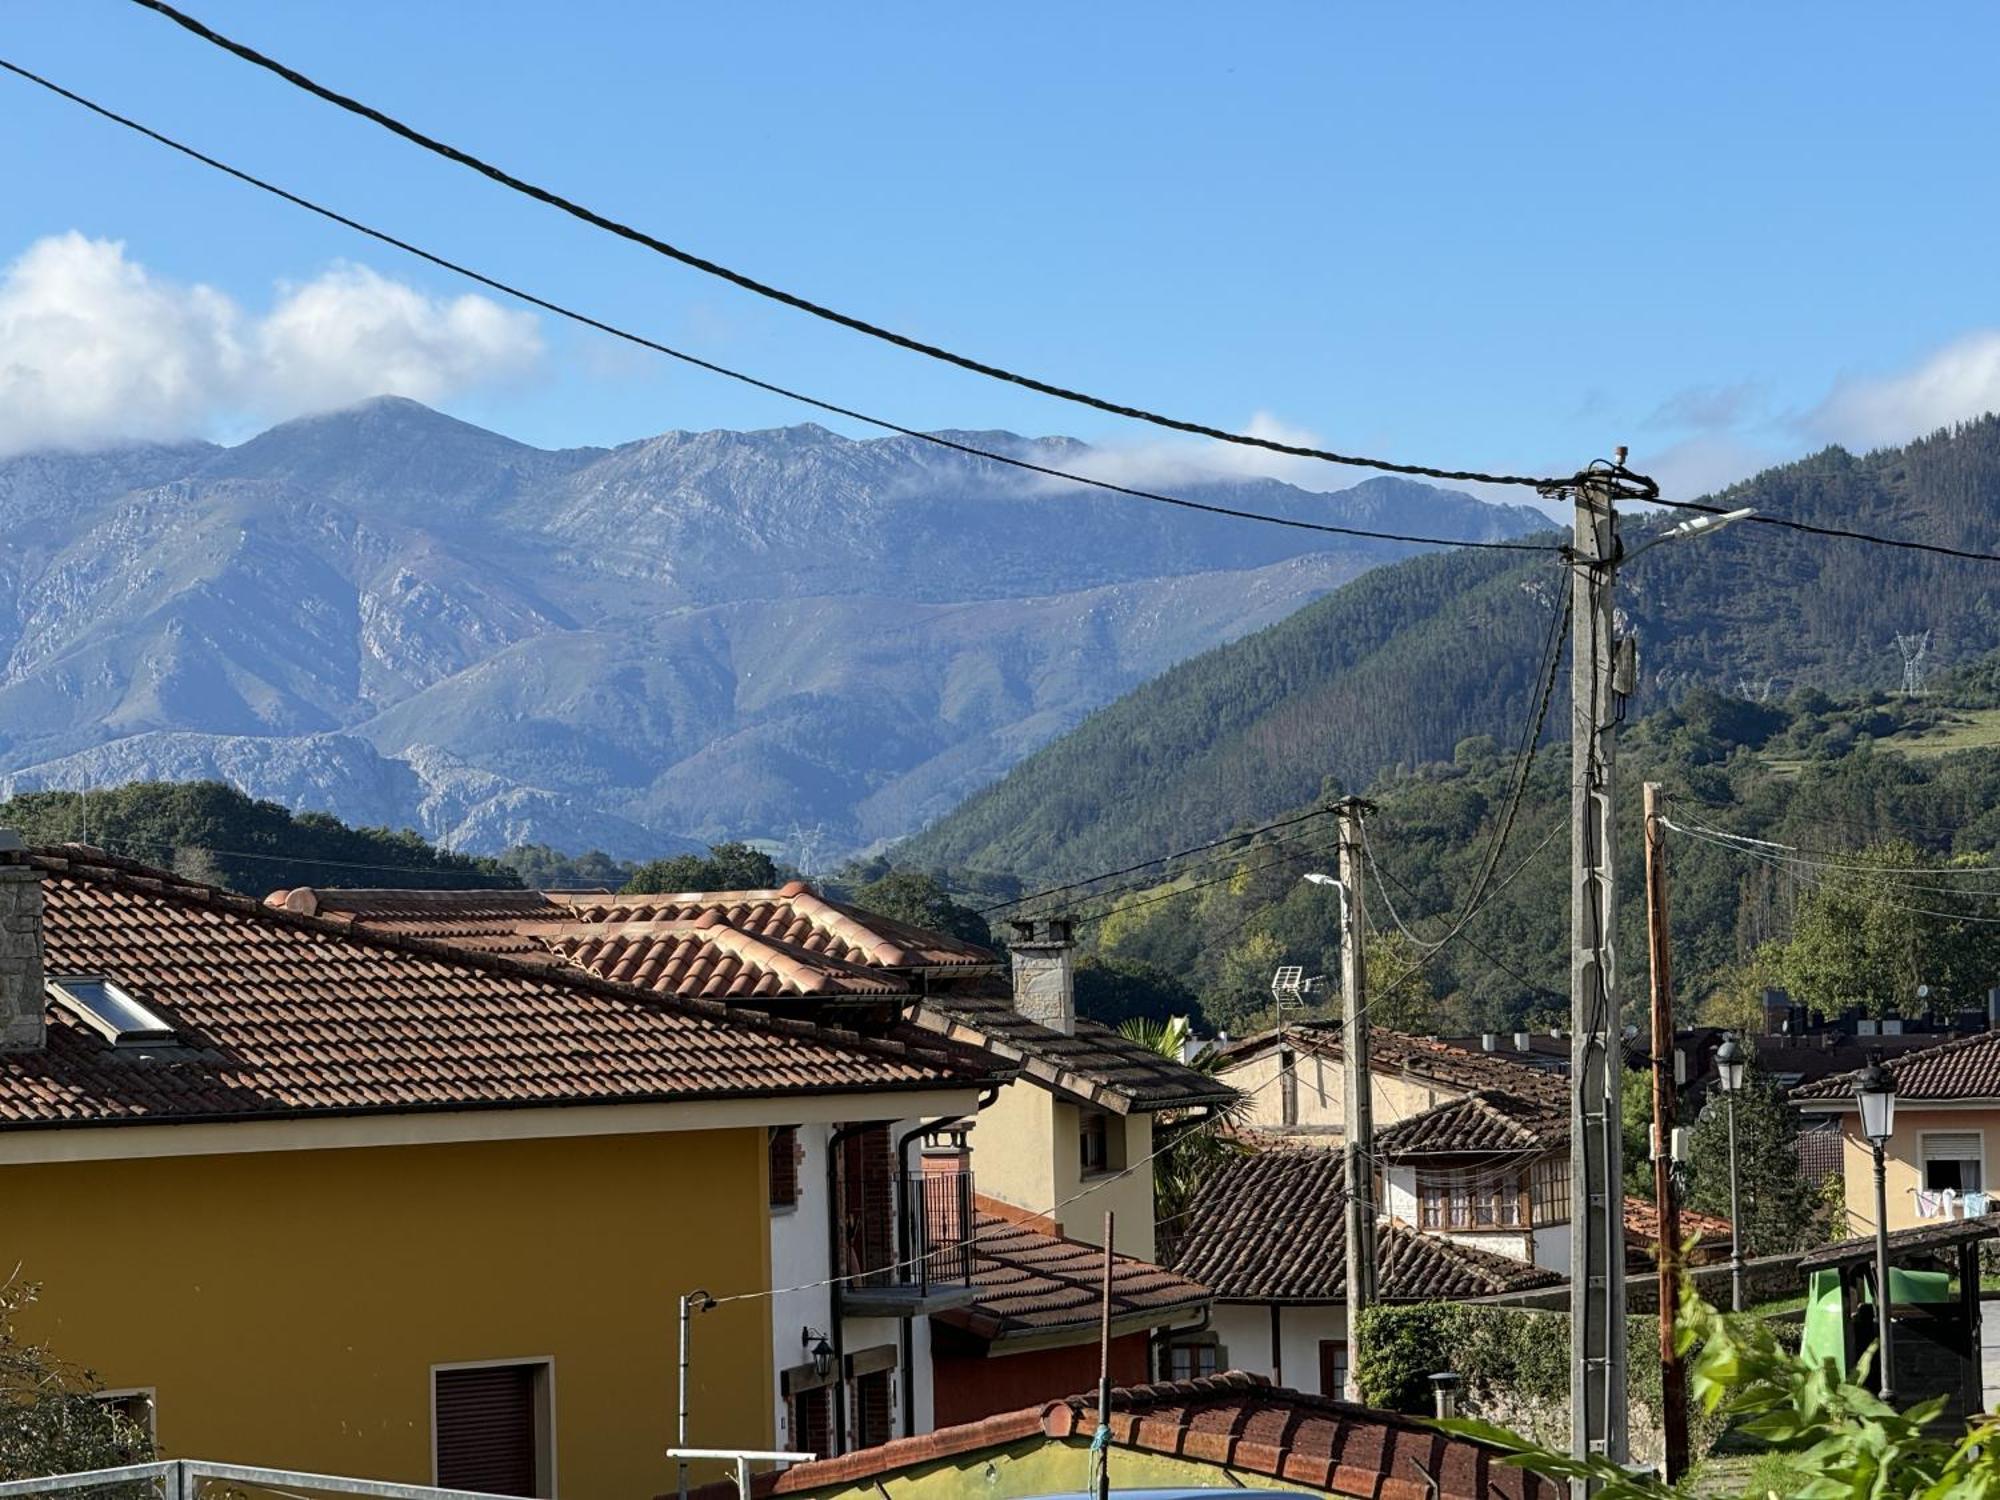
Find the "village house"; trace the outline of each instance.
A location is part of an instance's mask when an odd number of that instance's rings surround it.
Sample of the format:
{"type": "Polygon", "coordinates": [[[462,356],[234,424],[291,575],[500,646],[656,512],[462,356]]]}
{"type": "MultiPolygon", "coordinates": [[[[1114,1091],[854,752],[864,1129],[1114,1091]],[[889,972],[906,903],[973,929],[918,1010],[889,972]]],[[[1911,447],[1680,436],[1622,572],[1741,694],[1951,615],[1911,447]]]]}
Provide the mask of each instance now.
{"type": "MultiPolygon", "coordinates": [[[[1303,1391],[1337,1397],[1348,1393],[1349,1341],[1345,1315],[1346,1199],[1344,1153],[1321,1146],[1281,1143],[1227,1160],[1203,1188],[1176,1260],[1176,1269],[1210,1288],[1216,1301],[1209,1328],[1173,1339],[1167,1347],[1167,1375],[1183,1379],[1236,1368],[1303,1391]]],[[[1554,1285],[1561,1279],[1523,1255],[1503,1255],[1479,1246],[1474,1236],[1432,1233],[1392,1218],[1378,1229],[1377,1296],[1383,1302],[1417,1302],[1469,1298],[1554,1285]]]]}
{"type": "Polygon", "coordinates": [[[1022,923],[1011,956],[840,904],[796,880],[776,890],[619,896],[601,892],[290,889],[266,898],[274,906],[559,971],[579,969],[662,993],[813,1017],[982,1059],[995,1084],[956,1115],[914,1114],[889,1123],[788,1122],[770,1130],[773,1420],[778,1439],[801,1451],[839,1453],[1081,1388],[1097,1373],[1097,1306],[1066,1295],[1081,1247],[1101,1245],[1105,1211],[1115,1211],[1119,1298],[1113,1358],[1120,1380],[1147,1379],[1152,1340],[1206,1316],[1206,1291],[1155,1266],[1152,1157],[1155,1117],[1195,1118],[1236,1098],[1232,1088],[1076,1015],[1068,929],[1060,923],[1022,923]]]}
{"type": "Polygon", "coordinates": [[[890,1120],[967,1116],[1009,1070],[918,1033],[869,1037],[826,1017],[776,1016],[273,907],[78,846],[24,851],[14,840],[0,855],[0,1189],[7,1206],[7,1261],[42,1291],[22,1330],[94,1371],[149,1424],[167,1453],[522,1495],[656,1494],[672,1477],[663,1455],[676,1436],[675,1314],[688,1293],[718,1299],[697,1316],[690,1435],[705,1445],[769,1447],[773,1430],[776,1271],[770,1209],[774,1130],[887,1130],[890,1120]]]}
{"type": "MultiPolygon", "coordinates": [[[[1884,1148],[1888,1229],[1895,1231],[1988,1213],[1992,1179],[1988,1152],[2000,1148],[2000,1031],[1949,1040],[1884,1062],[1895,1084],[1893,1131],[1884,1148]]],[[[1840,1131],[1848,1233],[1873,1234],[1877,1219],[1872,1145],[1863,1135],[1852,1073],[1823,1078],[1795,1089],[1789,1097],[1806,1119],[1835,1122],[1840,1131]]]]}

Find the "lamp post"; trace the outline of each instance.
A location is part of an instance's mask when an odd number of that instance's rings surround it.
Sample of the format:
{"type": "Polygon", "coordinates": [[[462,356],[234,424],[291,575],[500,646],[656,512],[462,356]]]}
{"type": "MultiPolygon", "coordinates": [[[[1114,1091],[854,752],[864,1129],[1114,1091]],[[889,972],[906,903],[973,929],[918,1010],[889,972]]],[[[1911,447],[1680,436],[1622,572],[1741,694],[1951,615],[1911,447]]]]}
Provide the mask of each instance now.
{"type": "Polygon", "coordinates": [[[1737,1141],[1736,1098],[1744,1086],[1747,1056],[1734,1036],[1728,1036],[1718,1049],[1715,1059],[1720,1085],[1725,1097],[1727,1112],[1728,1165],[1731,1229],[1731,1289],[1732,1311],[1740,1312],[1744,1309],[1742,1240],[1740,1222],[1737,1141]]]}
{"type": "Polygon", "coordinates": [[[1855,1087],[1864,1134],[1872,1147],[1876,1203],[1876,1292],[1878,1327],[1878,1392],[1885,1403],[1892,1401],[1893,1383],[1891,1296],[1889,1282],[1885,1147],[1894,1132],[1894,1079],[1878,1057],[1856,1076],[1855,1087]]]}

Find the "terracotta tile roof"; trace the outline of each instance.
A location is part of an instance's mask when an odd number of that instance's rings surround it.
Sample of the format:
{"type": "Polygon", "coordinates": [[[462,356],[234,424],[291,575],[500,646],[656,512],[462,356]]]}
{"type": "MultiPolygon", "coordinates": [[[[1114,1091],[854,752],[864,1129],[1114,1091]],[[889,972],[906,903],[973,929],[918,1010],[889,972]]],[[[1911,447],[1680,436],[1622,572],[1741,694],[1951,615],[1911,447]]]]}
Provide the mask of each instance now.
{"type": "Polygon", "coordinates": [[[800,880],[777,889],[622,896],[601,892],[522,892],[312,888],[275,892],[267,900],[294,910],[347,918],[380,930],[401,930],[434,937],[517,934],[524,924],[553,921],[612,925],[666,923],[691,925],[705,919],[801,953],[849,965],[914,972],[996,968],[1002,961],[988,949],[825,899],[800,880]]]}
{"type": "MultiPolygon", "coordinates": [[[[1218,1299],[1235,1301],[1317,1303],[1340,1301],[1345,1291],[1345,1172],[1342,1151],[1308,1148],[1285,1148],[1240,1154],[1221,1165],[1199,1194],[1175,1260],[1175,1269],[1211,1287],[1218,1299]]],[[[1385,1224],[1378,1229],[1378,1293],[1386,1301],[1418,1301],[1482,1296],[1555,1284],[1561,1278],[1526,1263],[1401,1225],[1385,1224]]]]}
{"type": "MultiPolygon", "coordinates": [[[[980,1195],[972,1277],[979,1294],[972,1304],[933,1315],[937,1319],[989,1343],[1068,1330],[1094,1331],[1099,1325],[1102,1300],[1103,1249],[1053,1232],[1045,1219],[980,1195]]],[[[1114,1328],[1155,1327],[1197,1315],[1211,1300],[1208,1289],[1181,1275],[1131,1257],[1114,1255],[1111,1296],[1114,1328]]]]}
{"type": "Polygon", "coordinates": [[[1097,1022],[1079,1017],[1071,1035],[1041,1025],[1016,1011],[1004,979],[984,984],[961,985],[928,997],[913,1017],[919,1025],[937,1034],[1020,1063],[1022,1075],[1084,1103],[1122,1113],[1233,1103],[1239,1091],[1210,1074],[1167,1058],[1097,1022]]]}
{"type": "Polygon", "coordinates": [[[910,1020],[956,1046],[991,1052],[1058,1093],[1120,1113],[1227,1103],[1237,1092],[1209,1075],[1168,1060],[1096,1023],[1079,1019],[1073,1036],[1050,1030],[1015,1011],[1000,957],[982,948],[824,899],[800,881],[776,890],[627,897],[565,892],[299,889],[266,898],[291,910],[334,916],[374,930],[404,932],[478,950],[566,963],[672,995],[719,999],[915,1000],[910,1020]]]}
{"type": "MultiPolygon", "coordinates": [[[[1562,1076],[1503,1053],[1472,1050],[1434,1039],[1372,1025],[1369,1030],[1370,1057],[1375,1070],[1406,1074],[1467,1093],[1483,1090],[1497,1090],[1566,1110],[1566,1081],[1562,1076]]],[[[1309,1021],[1286,1026],[1286,1039],[1297,1048],[1335,1059],[1343,1056],[1339,1021],[1309,1021]]],[[[1275,1029],[1227,1044],[1219,1050],[1223,1064],[1254,1056],[1278,1044],[1275,1029]]]]}
{"type": "Polygon", "coordinates": [[[1553,1111],[1547,1104],[1494,1090],[1481,1090],[1393,1123],[1376,1134],[1376,1149],[1385,1157],[1540,1152],[1559,1148],[1569,1139],[1568,1107],[1553,1111]]]}
{"type": "MultiPolygon", "coordinates": [[[[1682,1206],[1679,1212],[1680,1233],[1683,1240],[1693,1237],[1697,1251],[1728,1243],[1731,1233],[1730,1221],[1682,1206]]],[[[1629,1245],[1636,1241],[1643,1247],[1659,1245],[1659,1213],[1655,1203],[1642,1197],[1628,1195],[1624,1200],[1624,1221],[1629,1245]]]]}
{"type": "Polygon", "coordinates": [[[958,1055],[857,1036],[828,1026],[654,994],[587,976],[284,911],[99,852],[70,847],[0,856],[44,870],[48,973],[107,973],[172,1025],[180,1045],[154,1050],[117,1049],[52,1004],[47,1049],[0,1056],[0,1125],[24,1126],[651,1101],[968,1086],[985,1080],[958,1055]]]}
{"type": "MultiPolygon", "coordinates": [[[[1274,1386],[1258,1375],[1232,1372],[1185,1381],[1114,1389],[1106,1423],[1113,1449],[1166,1456],[1229,1470],[1234,1475],[1258,1476],[1294,1488],[1367,1500],[1562,1500],[1566,1490],[1556,1482],[1503,1463],[1501,1452],[1463,1439],[1446,1437],[1418,1418],[1274,1386]]],[[[756,1497],[852,1491],[903,1473],[935,1469],[971,1473],[978,1455],[1013,1448],[1039,1438],[1072,1446],[1080,1457],[1100,1422],[1094,1392],[754,1477],[756,1497]]],[[[719,1485],[700,1491],[700,1500],[725,1500],[734,1487],[719,1485]]]]}
{"type": "MultiPolygon", "coordinates": [[[[1908,1053],[1885,1063],[1894,1079],[1898,1101],[1935,1100],[2000,1100],[2000,1032],[1979,1033],[1908,1053]]],[[[1849,1072],[1814,1080],[1792,1090],[1790,1097],[1797,1101],[1843,1102],[1852,1107],[1855,1073],[1849,1072]]]]}

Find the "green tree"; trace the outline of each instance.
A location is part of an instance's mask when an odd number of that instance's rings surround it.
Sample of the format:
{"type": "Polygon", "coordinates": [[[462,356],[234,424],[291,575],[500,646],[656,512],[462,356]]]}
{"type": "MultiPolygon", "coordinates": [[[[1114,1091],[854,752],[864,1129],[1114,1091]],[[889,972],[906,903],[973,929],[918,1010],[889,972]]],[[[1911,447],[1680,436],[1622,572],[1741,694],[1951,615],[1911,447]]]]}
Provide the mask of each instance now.
{"type": "MultiPolygon", "coordinates": [[[[1736,1096],[1736,1127],[1740,1218],[1739,1233],[1745,1255],[1772,1254],[1804,1248],[1826,1238],[1819,1202],[1800,1175],[1796,1146],[1798,1120],[1780,1088],[1767,1077],[1747,1069],[1744,1087],[1736,1096]]],[[[1690,1145],[1690,1202],[1695,1209],[1725,1217],[1729,1216],[1728,1109],[1726,1097],[1719,1088],[1713,1091],[1693,1127],[1690,1145]]]]}
{"type": "MultiPolygon", "coordinates": [[[[1216,1127],[1218,1122],[1240,1121],[1248,1104],[1240,1096],[1233,1102],[1203,1114],[1176,1112],[1174,1117],[1155,1121],[1154,1210],[1159,1260],[1164,1264],[1172,1263],[1174,1246],[1201,1189],[1220,1166],[1245,1148],[1216,1127]]],[[[1214,1046],[1207,1046],[1191,1059],[1184,1058],[1192,1033],[1190,1018],[1184,1015],[1164,1020],[1133,1018],[1119,1026],[1119,1034],[1174,1062],[1182,1062],[1203,1073],[1214,1073],[1220,1059],[1214,1046]]]]}
{"type": "Polygon", "coordinates": [[[526,886],[536,889],[576,890],[599,889],[619,890],[637,875],[638,867],[630,862],[615,859],[601,850],[592,850],[580,856],[570,856],[545,844],[514,845],[497,858],[496,863],[515,873],[526,886]]]}
{"type": "Polygon", "coordinates": [[[711,846],[707,855],[684,854],[649,862],[639,867],[621,888],[621,893],[646,894],[773,889],[782,883],[781,872],[769,855],[742,842],[727,842],[711,846]]]}
{"type": "Polygon", "coordinates": [[[1079,1014],[1114,1027],[1135,1018],[1165,1023],[1176,1016],[1193,1018],[1199,1014],[1199,1003],[1193,991],[1176,975],[1148,963],[1098,955],[1087,955],[1077,962],[1075,973],[1076,1006],[1079,1014]]]}
{"type": "Polygon", "coordinates": [[[101,1387],[94,1375],[61,1359],[47,1344],[29,1339],[17,1326],[18,1317],[34,1302],[38,1288],[17,1278],[0,1286],[0,1482],[119,1466],[153,1459],[150,1435],[116,1408],[92,1398],[101,1387]]]}
{"type": "Polygon", "coordinates": [[[874,879],[844,891],[845,898],[855,906],[907,924],[943,933],[980,945],[992,945],[993,939],[986,920],[975,910],[958,902],[935,875],[907,869],[892,869],[874,879]]]}
{"type": "Polygon", "coordinates": [[[2000,972],[2000,934],[1990,922],[1991,909],[1955,888],[1950,880],[1929,872],[1939,869],[1908,842],[1894,841],[1869,847],[1857,855],[1819,866],[1819,881],[1801,897],[1792,936],[1773,956],[1786,988],[1797,1000],[1828,1016],[1858,1005],[1871,1015],[1919,1014],[1936,1003],[1968,1005],[2000,972]],[[1918,998],[1919,986],[1928,987],[1933,998],[1918,998]]]}

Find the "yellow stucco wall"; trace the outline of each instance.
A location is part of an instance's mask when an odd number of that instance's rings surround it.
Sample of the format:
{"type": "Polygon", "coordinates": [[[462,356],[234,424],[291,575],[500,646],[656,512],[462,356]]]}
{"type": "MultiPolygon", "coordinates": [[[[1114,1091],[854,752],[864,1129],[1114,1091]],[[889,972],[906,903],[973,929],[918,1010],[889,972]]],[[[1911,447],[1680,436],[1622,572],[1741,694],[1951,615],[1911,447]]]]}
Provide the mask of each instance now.
{"type": "MultiPolygon", "coordinates": [[[[994,1103],[980,1113],[972,1134],[973,1162],[979,1192],[1038,1214],[1074,1198],[1056,1217],[1062,1232],[1087,1243],[1101,1243],[1104,1212],[1114,1211],[1116,1250],[1149,1261],[1156,1255],[1151,1166],[1103,1182],[1085,1196],[1076,1198],[1091,1182],[1082,1177],[1079,1143],[1081,1110],[1031,1082],[1018,1080],[1005,1086],[994,1103]]],[[[1110,1128],[1124,1131],[1124,1163],[1143,1161],[1153,1150],[1151,1115],[1110,1115],[1110,1128]]]]}
{"type": "MultiPolygon", "coordinates": [[[[1915,1191],[1922,1184],[1922,1134],[1929,1132],[1982,1132],[1985,1142],[1985,1180],[1991,1191],[1994,1173],[2000,1166],[1992,1154],[2000,1144],[2000,1111],[1972,1110],[1927,1110],[1899,1105],[1895,1111],[1895,1131],[1885,1149],[1885,1175],[1889,1229],[1893,1231],[1926,1223],[1917,1217],[1915,1191]]],[[[1876,1214],[1872,1148],[1859,1134],[1858,1116],[1851,1112],[1841,1118],[1848,1234],[1873,1234],[1876,1214]]]]}
{"type": "MultiPolygon", "coordinates": [[[[1089,1443],[1083,1439],[1059,1440],[1038,1438],[1004,1448],[861,1482],[800,1492],[820,1500],[961,1500],[969,1495],[991,1500],[1087,1493],[1089,1480],[1089,1443]]],[[[1114,1447],[1110,1452],[1110,1469],[1114,1490],[1200,1486],[1300,1490],[1300,1484],[1229,1467],[1114,1447]]]]}
{"type": "MultiPolygon", "coordinates": [[[[1339,1129],[1344,1125],[1344,1078],[1342,1060],[1300,1050],[1294,1052],[1297,1081],[1297,1127],[1316,1130],[1339,1129]]],[[[1275,1047],[1218,1072],[1218,1076],[1249,1096],[1247,1123],[1260,1129],[1283,1129],[1284,1086],[1278,1082],[1279,1055],[1275,1047]]],[[[1377,1069],[1371,1076],[1374,1124],[1379,1128],[1460,1096],[1460,1092],[1377,1069]]]]}
{"type": "MultiPolygon", "coordinates": [[[[675,1402],[675,1300],[696,1286],[720,1295],[769,1284],[762,1128],[686,1133],[0,1166],[0,1260],[44,1288],[26,1326],[114,1387],[155,1387],[161,1448],[174,1455],[431,1483],[431,1366],[553,1356],[556,1492],[576,1500],[646,1500],[670,1487],[675,1402]]],[[[719,1308],[696,1319],[691,1441],[701,1446],[767,1446],[771,1439],[768,1303],[763,1299],[719,1308]]]]}

